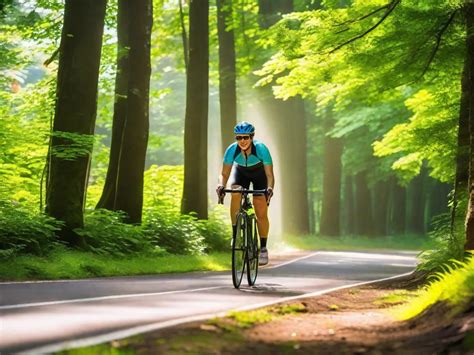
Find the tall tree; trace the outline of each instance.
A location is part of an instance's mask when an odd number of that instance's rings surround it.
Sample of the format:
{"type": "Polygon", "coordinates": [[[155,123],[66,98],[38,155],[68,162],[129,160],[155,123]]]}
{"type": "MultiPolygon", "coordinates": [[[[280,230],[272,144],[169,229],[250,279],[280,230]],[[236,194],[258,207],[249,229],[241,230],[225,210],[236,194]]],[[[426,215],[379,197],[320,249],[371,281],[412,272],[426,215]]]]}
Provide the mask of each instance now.
{"type": "Polygon", "coordinates": [[[65,223],[59,235],[62,240],[72,246],[81,246],[84,242],[83,238],[73,231],[74,229],[83,227],[83,212],[95,123],[97,104],[97,88],[106,3],[106,0],[86,0],[82,1],[65,0],[64,20],[59,51],[59,63],[56,96],[56,103],[52,136],[46,202],[46,212],[65,223]]]}
{"type": "Polygon", "coordinates": [[[468,86],[469,98],[469,145],[470,149],[468,174],[468,206],[466,216],[466,237],[465,250],[474,250],[474,3],[466,1],[464,5],[464,14],[466,21],[466,35],[467,57],[469,78],[467,86],[468,86]]]}
{"type": "Polygon", "coordinates": [[[217,0],[218,22],[219,58],[219,89],[220,115],[222,146],[223,153],[228,145],[232,143],[233,139],[233,128],[236,123],[237,111],[236,84],[236,61],[232,7],[232,0],[217,0]]]}
{"type": "Polygon", "coordinates": [[[189,34],[189,61],[187,73],[185,125],[184,142],[184,185],[181,209],[182,213],[195,212],[200,219],[207,219],[208,215],[207,170],[207,150],[208,96],[209,88],[208,84],[209,72],[209,26],[208,22],[209,12],[209,0],[191,0],[189,14],[190,27],[189,34]]]}
{"type": "Polygon", "coordinates": [[[389,233],[398,235],[399,234],[405,234],[406,214],[406,188],[399,185],[395,176],[390,179],[391,184],[390,213],[390,224],[389,233]]]}
{"type": "Polygon", "coordinates": [[[425,233],[425,211],[426,203],[425,199],[426,193],[425,194],[427,175],[426,168],[422,167],[420,174],[413,179],[408,186],[407,197],[407,223],[406,227],[408,232],[421,235],[425,233]]]}
{"type": "Polygon", "coordinates": [[[151,68],[150,59],[150,47],[152,23],[152,0],[140,0],[131,2],[126,0],[120,0],[118,4],[117,27],[118,40],[114,114],[112,133],[112,141],[109,164],[104,190],[97,207],[124,211],[126,215],[126,221],[130,223],[141,223],[143,196],[143,178],[149,127],[149,88],[151,68]]]}
{"type": "Polygon", "coordinates": [[[115,81],[115,93],[114,108],[112,130],[111,145],[108,168],[105,183],[101,197],[96,208],[104,208],[110,210],[115,210],[115,200],[117,185],[118,168],[123,132],[127,114],[128,82],[130,68],[129,61],[129,39],[130,15],[127,10],[127,0],[119,0],[117,12],[117,50],[116,59],[117,67],[115,81]]]}
{"type": "Polygon", "coordinates": [[[374,223],[374,234],[380,236],[387,235],[388,229],[389,203],[389,190],[390,186],[388,181],[378,181],[374,186],[372,190],[373,191],[372,198],[373,219],[374,223]]]}
{"type": "Polygon", "coordinates": [[[355,214],[354,205],[353,179],[353,175],[346,175],[344,183],[344,199],[343,197],[344,205],[344,216],[343,220],[345,221],[344,226],[344,233],[349,234],[354,234],[354,212],[355,214]]]}
{"type": "Polygon", "coordinates": [[[150,58],[150,48],[153,14],[152,0],[136,0],[126,2],[129,15],[129,70],[126,115],[122,137],[117,180],[116,184],[115,209],[126,212],[126,221],[130,223],[141,223],[142,214],[144,174],[146,153],[149,129],[149,89],[151,69],[150,58]]]}
{"type": "MultiPolygon", "coordinates": [[[[343,143],[341,138],[334,138],[326,135],[324,139],[324,143],[323,189],[320,232],[322,235],[335,236],[340,235],[340,212],[341,190],[341,183],[342,165],[341,161],[343,149],[343,143]]],[[[334,124],[334,120],[327,119],[325,124],[326,126],[326,133],[330,131],[334,124]]]]}
{"type": "MultiPolygon", "coordinates": [[[[299,96],[284,100],[274,98],[270,88],[264,88],[260,93],[260,101],[265,105],[266,120],[271,123],[270,128],[274,137],[277,142],[289,142],[285,144],[278,144],[276,153],[279,166],[280,178],[279,188],[281,192],[282,213],[281,217],[283,232],[293,234],[309,234],[309,223],[306,154],[306,117],[303,99],[299,96]]],[[[293,0],[259,0],[259,24],[262,29],[267,29],[281,19],[282,15],[293,11],[293,0]]]]}
{"type": "Polygon", "coordinates": [[[371,195],[369,187],[367,182],[366,171],[362,171],[355,175],[355,212],[356,210],[355,219],[355,230],[357,234],[362,235],[373,235],[373,215],[371,205],[371,195]]]}

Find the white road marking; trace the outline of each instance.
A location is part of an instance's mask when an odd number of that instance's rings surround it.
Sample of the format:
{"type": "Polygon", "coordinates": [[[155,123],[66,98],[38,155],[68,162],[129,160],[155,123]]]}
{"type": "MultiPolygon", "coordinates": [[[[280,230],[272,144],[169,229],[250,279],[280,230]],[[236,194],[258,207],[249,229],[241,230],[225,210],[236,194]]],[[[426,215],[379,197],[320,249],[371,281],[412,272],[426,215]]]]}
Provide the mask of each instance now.
{"type": "Polygon", "coordinates": [[[305,256],[299,257],[295,259],[290,260],[276,265],[262,268],[262,270],[279,268],[280,267],[285,266],[292,263],[308,258],[321,253],[321,252],[318,251],[305,256]]]}
{"type": "Polygon", "coordinates": [[[149,332],[190,322],[198,321],[202,321],[216,317],[222,317],[228,314],[229,311],[243,311],[250,310],[297,299],[319,296],[328,293],[344,289],[366,285],[375,283],[404,277],[411,274],[411,272],[385,278],[351,284],[297,296],[292,296],[248,306],[232,309],[228,311],[188,317],[140,326],[91,337],[75,340],[67,341],[35,348],[25,351],[28,353],[50,353],[73,348],[85,347],[120,339],[126,338],[143,333],[149,332]]]}
{"type": "Polygon", "coordinates": [[[0,306],[0,310],[11,309],[23,308],[54,305],[72,303],[88,302],[97,301],[116,299],[128,298],[137,297],[146,297],[163,295],[184,293],[191,292],[196,292],[222,288],[229,288],[232,286],[215,286],[202,288],[180,290],[151,293],[129,294],[95,297],[87,298],[45,302],[31,303],[19,304],[3,306],[0,306]]]}

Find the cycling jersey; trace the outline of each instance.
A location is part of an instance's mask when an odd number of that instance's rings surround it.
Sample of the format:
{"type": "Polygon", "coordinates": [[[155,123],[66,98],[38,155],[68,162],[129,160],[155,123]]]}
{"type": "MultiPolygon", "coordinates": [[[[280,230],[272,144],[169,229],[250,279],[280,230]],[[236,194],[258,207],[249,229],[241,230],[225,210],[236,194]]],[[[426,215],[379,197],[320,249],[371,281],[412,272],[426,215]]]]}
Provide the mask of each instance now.
{"type": "Polygon", "coordinates": [[[264,144],[258,141],[253,140],[251,147],[251,153],[247,159],[239,147],[237,142],[235,142],[228,147],[224,155],[224,164],[231,164],[235,163],[241,166],[246,167],[250,167],[258,164],[263,162],[263,165],[272,165],[272,158],[268,149],[264,144]]]}

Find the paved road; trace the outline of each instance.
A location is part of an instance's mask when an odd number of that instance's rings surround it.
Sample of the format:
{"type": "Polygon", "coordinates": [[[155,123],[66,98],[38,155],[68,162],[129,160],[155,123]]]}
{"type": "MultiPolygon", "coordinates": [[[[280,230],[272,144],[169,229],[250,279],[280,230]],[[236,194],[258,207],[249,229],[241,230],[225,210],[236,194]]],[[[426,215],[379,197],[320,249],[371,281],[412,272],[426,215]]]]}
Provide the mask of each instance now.
{"type": "Polygon", "coordinates": [[[200,272],[171,275],[107,278],[71,281],[32,282],[26,283],[0,283],[0,351],[4,353],[22,351],[48,352],[71,346],[91,344],[193,320],[201,319],[233,309],[244,309],[279,301],[289,297],[299,297],[331,289],[394,276],[412,271],[416,263],[415,253],[405,253],[317,252],[298,259],[261,270],[255,288],[244,287],[239,290],[233,289],[229,272],[200,272]]]}

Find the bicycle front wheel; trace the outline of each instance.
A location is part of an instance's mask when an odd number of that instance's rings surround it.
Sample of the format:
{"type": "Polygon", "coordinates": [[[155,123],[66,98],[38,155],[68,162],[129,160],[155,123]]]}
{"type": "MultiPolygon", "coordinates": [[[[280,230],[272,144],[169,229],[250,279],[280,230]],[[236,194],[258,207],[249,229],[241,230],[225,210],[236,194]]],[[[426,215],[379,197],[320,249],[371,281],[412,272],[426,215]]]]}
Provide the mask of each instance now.
{"type": "Polygon", "coordinates": [[[247,250],[245,241],[246,239],[246,217],[242,214],[238,214],[237,218],[236,229],[236,233],[232,241],[232,276],[233,284],[235,288],[239,288],[240,286],[245,269],[245,265],[246,255],[247,250]]]}
{"type": "Polygon", "coordinates": [[[247,264],[247,275],[248,285],[252,286],[255,284],[258,272],[258,259],[259,255],[258,240],[258,235],[257,231],[256,220],[254,216],[252,217],[248,217],[247,234],[248,247],[247,264]]]}

